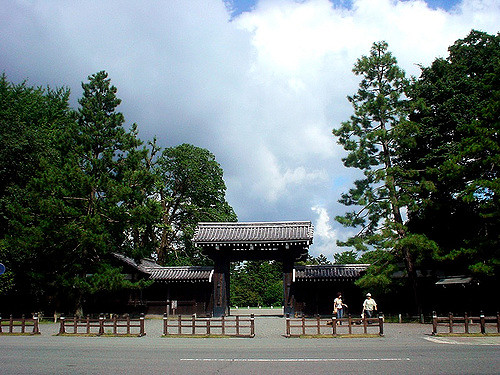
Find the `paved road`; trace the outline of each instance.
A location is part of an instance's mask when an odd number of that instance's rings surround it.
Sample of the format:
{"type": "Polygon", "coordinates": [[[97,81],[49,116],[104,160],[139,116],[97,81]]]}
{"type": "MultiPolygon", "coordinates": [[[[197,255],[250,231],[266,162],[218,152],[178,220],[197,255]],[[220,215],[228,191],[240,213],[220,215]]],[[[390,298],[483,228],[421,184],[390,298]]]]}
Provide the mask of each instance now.
{"type": "Polygon", "coordinates": [[[0,336],[0,374],[216,374],[330,374],[338,372],[345,374],[402,374],[406,373],[425,374],[500,374],[500,337],[437,338],[430,336],[431,326],[416,324],[385,324],[385,338],[289,339],[283,337],[285,324],[283,318],[271,317],[256,317],[256,338],[238,339],[161,338],[161,320],[146,320],[147,336],[142,338],[78,337],[56,337],[57,324],[41,324],[42,335],[35,337],[13,336],[0,336]]]}

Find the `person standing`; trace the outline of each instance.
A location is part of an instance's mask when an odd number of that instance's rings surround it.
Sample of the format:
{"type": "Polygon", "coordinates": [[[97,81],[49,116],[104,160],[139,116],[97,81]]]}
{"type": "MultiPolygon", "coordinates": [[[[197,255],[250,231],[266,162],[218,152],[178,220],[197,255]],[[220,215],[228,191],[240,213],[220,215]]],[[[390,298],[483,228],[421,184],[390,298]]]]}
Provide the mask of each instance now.
{"type": "Polygon", "coordinates": [[[365,318],[372,318],[375,310],[376,312],[377,310],[377,305],[375,301],[371,296],[371,292],[366,294],[366,299],[364,300],[362,309],[365,318]]]}
{"type": "Polygon", "coordinates": [[[336,314],[337,319],[342,319],[344,315],[344,307],[347,308],[347,305],[343,303],[342,299],[342,295],[339,291],[339,293],[337,293],[337,298],[334,299],[334,314],[336,314]]]}

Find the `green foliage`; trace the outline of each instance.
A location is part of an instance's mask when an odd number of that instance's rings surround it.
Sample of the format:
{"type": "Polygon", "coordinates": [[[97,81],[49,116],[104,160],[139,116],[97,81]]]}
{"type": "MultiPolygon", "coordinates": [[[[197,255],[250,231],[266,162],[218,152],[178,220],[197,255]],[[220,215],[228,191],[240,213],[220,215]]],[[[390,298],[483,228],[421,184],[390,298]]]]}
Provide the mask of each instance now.
{"type": "Polygon", "coordinates": [[[82,84],[83,96],[78,100],[79,108],[75,111],[69,108],[69,90],[33,88],[25,84],[11,85],[3,74],[0,79],[0,257],[10,270],[3,277],[1,293],[32,295],[41,303],[55,299],[71,301],[80,313],[82,304],[88,295],[146,286],[143,282],[133,282],[124,279],[120,269],[111,266],[112,252],[118,252],[136,259],[152,255],[163,243],[163,234],[175,234],[167,238],[178,264],[190,264],[204,261],[190,243],[197,221],[214,221],[237,220],[234,212],[224,199],[225,189],[221,169],[210,152],[190,145],[183,145],[162,151],[153,139],[146,147],[139,138],[136,123],[126,130],[124,116],[116,110],[121,101],[106,72],[102,71],[89,77],[88,82],[82,84]]]}
{"type": "Polygon", "coordinates": [[[278,262],[252,261],[232,267],[231,274],[230,295],[231,305],[236,306],[281,306],[283,302],[283,273],[282,264],[278,262]]]}
{"type": "Polygon", "coordinates": [[[335,253],[334,256],[334,264],[353,264],[362,263],[359,257],[357,252],[352,250],[348,250],[340,253],[335,253]]]}
{"type": "Polygon", "coordinates": [[[449,57],[435,60],[430,67],[422,68],[421,77],[414,82],[409,93],[412,104],[411,122],[402,130],[401,137],[412,140],[410,144],[401,146],[401,172],[414,171],[405,177],[410,182],[408,190],[413,196],[416,204],[409,214],[411,231],[421,232],[436,242],[439,248],[434,257],[451,273],[460,274],[472,272],[479,275],[490,276],[497,275],[500,256],[499,236],[500,228],[499,174],[500,158],[500,144],[498,135],[500,127],[500,35],[491,35],[473,30],[465,39],[457,40],[449,49],[449,57]]]}
{"type": "Polygon", "coordinates": [[[297,264],[302,265],[328,265],[332,263],[327,259],[326,255],[321,254],[317,257],[313,257],[312,255],[308,254],[306,260],[297,262],[297,264]]]}
{"type": "MultiPolygon", "coordinates": [[[[354,114],[337,129],[332,131],[348,154],[343,160],[345,166],[357,168],[363,171],[364,178],[356,181],[348,193],[342,195],[339,202],[347,206],[357,206],[356,210],[335,218],[344,226],[360,228],[358,233],[344,242],[338,242],[342,246],[351,246],[357,251],[386,250],[392,252],[388,256],[404,262],[409,281],[413,288],[416,306],[419,306],[416,281],[415,258],[412,247],[406,247],[408,231],[404,224],[402,210],[409,205],[410,200],[404,187],[405,183],[398,173],[397,163],[399,156],[399,130],[407,116],[408,110],[405,94],[409,83],[405,77],[405,73],[398,67],[396,60],[388,50],[388,45],[384,42],[373,43],[369,56],[364,56],[357,60],[352,72],[361,77],[358,92],[348,99],[353,106],[354,114]]],[[[373,265],[369,269],[366,276],[360,280],[361,285],[367,288],[370,284],[388,291],[391,281],[390,274],[392,267],[386,262],[387,266],[382,269],[373,265]]]]}
{"type": "Polygon", "coordinates": [[[357,250],[367,250],[366,244],[380,248],[391,247],[392,242],[386,240],[402,237],[401,199],[393,171],[393,159],[396,153],[394,147],[394,128],[398,127],[402,118],[406,115],[405,102],[402,98],[408,83],[403,72],[397,65],[397,61],[388,50],[388,45],[384,42],[373,43],[369,56],[360,57],[354,67],[352,72],[362,77],[357,93],[347,98],[353,107],[354,112],[349,121],[342,122],[340,128],[332,130],[339,142],[349,153],[343,160],[345,166],[361,169],[365,175],[364,179],[355,181],[355,186],[338,201],[348,206],[360,206],[358,210],[350,212],[343,216],[335,217],[344,226],[361,227],[359,234],[342,245],[354,246],[357,250]]]}
{"type": "Polygon", "coordinates": [[[391,251],[380,250],[372,250],[364,253],[360,259],[360,263],[370,264],[365,274],[359,279],[355,281],[356,285],[367,291],[370,290],[376,290],[379,295],[392,292],[402,287],[403,279],[395,279],[394,276],[397,273],[405,274],[405,270],[401,268],[401,264],[391,251]]]}
{"type": "Polygon", "coordinates": [[[192,239],[197,222],[210,222],[237,221],[235,213],[225,199],[226,186],[223,177],[223,171],[212,153],[207,150],[188,144],[183,144],[175,147],[165,149],[155,164],[156,188],[161,201],[162,209],[162,218],[159,243],[157,250],[158,259],[160,263],[170,265],[203,264],[207,261],[192,244],[192,239]]]}

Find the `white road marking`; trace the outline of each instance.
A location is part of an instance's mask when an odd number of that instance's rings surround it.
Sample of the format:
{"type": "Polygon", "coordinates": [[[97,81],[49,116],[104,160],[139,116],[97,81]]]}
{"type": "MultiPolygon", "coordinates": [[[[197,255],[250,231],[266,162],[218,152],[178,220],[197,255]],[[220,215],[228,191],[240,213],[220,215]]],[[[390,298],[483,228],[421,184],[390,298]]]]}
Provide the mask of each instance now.
{"type": "Polygon", "coordinates": [[[180,361],[191,361],[214,362],[340,362],[344,361],[351,362],[367,362],[374,361],[372,362],[383,361],[410,361],[410,358],[342,358],[280,358],[276,359],[256,358],[181,358],[180,361]]]}
{"type": "Polygon", "coordinates": [[[425,337],[425,339],[432,342],[441,344],[462,345],[483,345],[496,346],[500,345],[500,340],[495,336],[491,338],[485,337],[486,338],[476,337],[465,337],[463,338],[459,337],[455,338],[447,337],[425,337]]]}

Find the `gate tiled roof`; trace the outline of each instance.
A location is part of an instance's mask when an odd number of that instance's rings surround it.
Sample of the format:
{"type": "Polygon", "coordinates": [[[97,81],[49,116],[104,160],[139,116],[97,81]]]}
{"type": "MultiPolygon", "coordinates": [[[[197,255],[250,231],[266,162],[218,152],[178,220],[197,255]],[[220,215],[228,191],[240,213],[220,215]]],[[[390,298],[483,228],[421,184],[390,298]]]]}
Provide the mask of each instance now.
{"type": "Polygon", "coordinates": [[[295,281],[334,281],[351,279],[355,279],[359,278],[369,265],[367,264],[344,264],[340,265],[317,265],[295,266],[294,269],[294,277],[295,281]]]}
{"type": "Polygon", "coordinates": [[[213,267],[209,266],[189,266],[169,267],[161,266],[150,259],[142,259],[137,262],[133,259],[118,253],[112,254],[118,259],[141,272],[142,273],[148,275],[149,279],[167,282],[211,282],[211,278],[213,273],[213,267]]]}
{"type": "Polygon", "coordinates": [[[303,242],[312,243],[314,227],[310,221],[295,221],[291,222],[235,222],[213,223],[198,223],[193,240],[197,244],[212,244],[235,243],[258,243],[297,242],[303,242]]]}
{"type": "Polygon", "coordinates": [[[151,269],[150,275],[150,279],[164,281],[191,281],[189,282],[202,281],[207,282],[211,281],[211,276],[213,273],[214,267],[194,266],[190,266],[188,267],[160,267],[151,269]]]}

